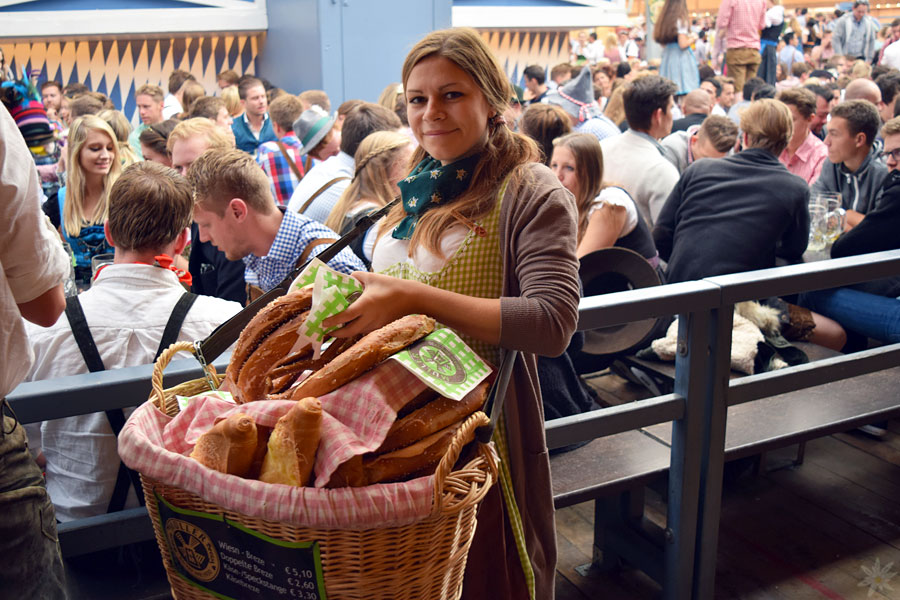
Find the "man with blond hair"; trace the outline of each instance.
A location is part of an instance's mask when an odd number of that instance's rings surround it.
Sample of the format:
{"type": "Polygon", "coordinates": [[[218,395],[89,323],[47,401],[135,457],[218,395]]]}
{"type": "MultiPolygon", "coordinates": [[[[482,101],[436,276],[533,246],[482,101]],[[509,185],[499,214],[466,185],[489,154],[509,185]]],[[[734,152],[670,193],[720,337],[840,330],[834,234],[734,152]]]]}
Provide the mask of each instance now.
{"type": "Polygon", "coordinates": [[[828,150],[824,143],[811,132],[811,124],[816,114],[816,97],[813,92],[801,87],[781,91],[776,98],[789,107],[793,121],[793,131],[791,139],[786,147],[778,158],[786,167],[788,171],[803,178],[810,186],[817,180],[828,154],[828,150]]]}
{"type": "Polygon", "coordinates": [[[128,139],[129,143],[138,155],[142,157],[140,141],[140,134],[151,125],[159,123],[164,120],[163,112],[165,95],[163,89],[156,85],[146,84],[139,87],[135,93],[135,100],[141,121],[141,124],[132,131],[128,139]]]}
{"type": "MultiPolygon", "coordinates": [[[[115,249],[114,262],[99,271],[90,289],[67,300],[66,313],[47,329],[29,326],[29,337],[36,358],[27,378],[31,381],[152,363],[161,351],[174,342],[200,340],[242,308],[238,303],[185,293],[183,285],[190,281],[185,274],[169,267],[171,258],[181,253],[187,244],[193,201],[190,184],[172,169],[146,160],[129,166],[110,190],[108,216],[104,226],[107,239],[115,249]]],[[[118,459],[116,436],[128,416],[120,410],[86,414],[43,422],[31,441],[46,459],[46,484],[60,521],[69,521],[138,506],[139,486],[118,459]]]]}
{"type": "MultiPolygon", "coordinates": [[[[192,292],[199,294],[204,294],[238,302],[243,304],[246,300],[244,277],[244,263],[239,260],[228,260],[225,255],[211,244],[200,240],[198,228],[194,222],[191,226],[191,244],[189,260],[189,271],[192,276],[192,292]]],[[[179,123],[168,137],[167,150],[172,160],[172,167],[183,176],[194,160],[210,148],[227,149],[234,148],[234,140],[225,129],[207,118],[197,117],[179,123]]]]}
{"type": "Polygon", "coordinates": [[[743,152],[722,159],[697,161],[685,170],[660,212],[653,234],[660,256],[668,262],[667,281],[672,283],[719,275],[774,267],[776,256],[791,261],[800,260],[808,242],[809,218],[807,209],[809,189],[802,179],[788,172],[777,158],[791,139],[793,124],[790,111],[780,102],[770,99],[752,102],[741,114],[743,152]]]}
{"type": "MultiPolygon", "coordinates": [[[[229,260],[243,259],[245,267],[245,279],[248,284],[268,291],[286,278],[295,267],[322,252],[338,235],[323,225],[304,216],[277,206],[271,193],[267,176],[251,157],[237,150],[225,149],[210,149],[194,161],[187,174],[195,192],[194,220],[198,227],[200,241],[209,241],[226,255],[229,260]]],[[[346,247],[327,263],[334,269],[347,274],[367,270],[358,257],[346,247]]]]}

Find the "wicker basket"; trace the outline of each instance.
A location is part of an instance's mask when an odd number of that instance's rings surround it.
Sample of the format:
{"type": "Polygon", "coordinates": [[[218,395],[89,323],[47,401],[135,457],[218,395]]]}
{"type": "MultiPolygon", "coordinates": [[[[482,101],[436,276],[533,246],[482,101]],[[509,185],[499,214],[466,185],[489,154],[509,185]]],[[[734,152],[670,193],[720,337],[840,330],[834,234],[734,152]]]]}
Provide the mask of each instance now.
{"type": "MultiPolygon", "coordinates": [[[[193,493],[141,476],[145,497],[173,594],[178,599],[214,599],[214,596],[187,583],[177,572],[161,525],[156,499],[157,495],[176,507],[219,515],[273,538],[293,542],[315,541],[319,543],[326,593],[329,600],[357,599],[434,600],[452,600],[460,597],[467,554],[475,530],[477,507],[497,478],[497,466],[489,449],[480,443],[473,459],[461,469],[451,471],[459,456],[465,439],[477,428],[490,422],[483,412],[476,412],[464,422],[439,465],[434,480],[434,497],[431,515],[423,520],[405,526],[363,530],[311,529],[250,517],[209,502],[193,493]]],[[[150,401],[171,417],[179,413],[175,395],[197,394],[209,390],[211,382],[221,383],[212,368],[208,372],[209,378],[197,379],[167,390],[162,389],[163,370],[178,351],[193,351],[193,344],[179,341],[162,353],[154,369],[150,401]]]]}

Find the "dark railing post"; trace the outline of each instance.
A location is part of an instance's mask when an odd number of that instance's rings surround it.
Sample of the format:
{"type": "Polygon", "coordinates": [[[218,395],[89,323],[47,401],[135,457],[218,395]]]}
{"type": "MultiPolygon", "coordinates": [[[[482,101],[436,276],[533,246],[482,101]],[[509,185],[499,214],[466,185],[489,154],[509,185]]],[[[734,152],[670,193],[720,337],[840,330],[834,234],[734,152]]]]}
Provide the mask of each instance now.
{"type": "Polygon", "coordinates": [[[731,342],[733,323],[733,305],[725,305],[711,311],[709,318],[709,363],[705,378],[706,391],[704,395],[704,432],[701,470],[698,527],[697,532],[693,596],[695,600],[711,600],[714,596],[714,589],[719,521],[721,510],[722,484],[727,416],[727,393],[731,368],[731,342]]]}
{"type": "Polygon", "coordinates": [[[702,455],[703,450],[704,402],[706,387],[704,376],[710,358],[708,341],[710,325],[709,310],[679,314],[676,366],[675,394],[685,399],[684,418],[673,421],[670,469],[668,487],[668,508],[665,551],[665,578],[663,597],[669,600],[690,598],[692,594],[702,455]]]}

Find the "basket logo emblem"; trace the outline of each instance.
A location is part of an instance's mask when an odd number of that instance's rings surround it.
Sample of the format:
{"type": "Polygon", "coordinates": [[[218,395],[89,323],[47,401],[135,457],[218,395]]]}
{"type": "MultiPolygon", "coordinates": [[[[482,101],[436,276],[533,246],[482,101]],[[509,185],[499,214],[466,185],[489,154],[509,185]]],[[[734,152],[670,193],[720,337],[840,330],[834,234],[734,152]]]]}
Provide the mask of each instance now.
{"type": "Polygon", "coordinates": [[[165,525],[166,534],[173,556],[185,571],[197,580],[208,582],[216,578],[220,570],[220,559],[211,539],[203,530],[188,522],[174,518],[169,518],[165,525]]]}
{"type": "Polygon", "coordinates": [[[466,381],[467,373],[461,360],[438,342],[426,338],[417,345],[409,349],[409,355],[418,367],[433,377],[449,384],[460,384],[466,381]]]}

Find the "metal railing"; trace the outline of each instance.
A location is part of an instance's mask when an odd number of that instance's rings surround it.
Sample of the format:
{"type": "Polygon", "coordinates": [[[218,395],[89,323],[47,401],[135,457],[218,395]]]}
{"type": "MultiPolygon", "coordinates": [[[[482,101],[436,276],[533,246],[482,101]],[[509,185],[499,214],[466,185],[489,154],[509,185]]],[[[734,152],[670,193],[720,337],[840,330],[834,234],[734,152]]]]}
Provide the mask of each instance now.
{"type": "Polygon", "coordinates": [[[730,382],[730,350],[734,305],[738,302],[843,286],[900,274],[900,250],[802,264],[584,298],[579,307],[578,330],[588,330],[668,315],[679,315],[674,393],[663,396],[549,421],[546,427],[548,447],[553,448],[662,423],[672,422],[671,460],[669,471],[667,521],[661,553],[664,598],[713,598],[725,447],[727,407],[900,365],[900,343],[746,377],[730,382]]]}
{"type": "MultiPolygon", "coordinates": [[[[665,598],[712,598],[724,458],[726,414],[728,406],[900,365],[900,344],[747,377],[729,383],[733,305],[737,302],[840,286],[900,274],[900,250],[785,267],[586,298],[580,304],[578,330],[587,330],[676,313],[680,317],[674,393],[659,397],[551,421],[546,428],[548,445],[552,448],[672,421],[671,459],[669,472],[667,525],[661,555],[663,587],[665,598]]],[[[138,367],[22,384],[7,398],[23,424],[133,405],[148,397],[152,364],[138,367]]],[[[112,514],[61,525],[61,543],[80,546],[67,554],[90,551],[131,541],[147,533],[140,529],[139,515],[128,515],[132,529],[116,530],[112,514]],[[101,525],[119,533],[111,541],[95,534],[101,525]]],[[[201,376],[199,364],[191,359],[171,362],[166,371],[166,387],[201,376]]],[[[221,357],[215,366],[223,371],[228,357],[221,357]]]]}

